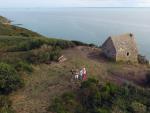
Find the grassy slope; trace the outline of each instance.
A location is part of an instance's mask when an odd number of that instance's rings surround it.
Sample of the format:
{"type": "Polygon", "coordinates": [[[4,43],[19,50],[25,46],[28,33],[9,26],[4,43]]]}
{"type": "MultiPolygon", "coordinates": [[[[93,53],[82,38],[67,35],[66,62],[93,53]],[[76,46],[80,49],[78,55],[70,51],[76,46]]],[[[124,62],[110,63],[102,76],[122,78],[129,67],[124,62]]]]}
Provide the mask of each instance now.
{"type": "MultiPolygon", "coordinates": [[[[62,44],[61,42],[65,43],[69,43],[69,41],[67,41],[56,39],[52,39],[54,38],[49,39],[40,35],[40,34],[33,32],[24,28],[16,27],[18,26],[9,25],[5,25],[0,22],[0,61],[5,61],[11,63],[11,64],[17,62],[20,58],[20,60],[24,59],[21,57],[23,57],[30,51],[20,51],[8,52],[8,50],[14,47],[17,47],[19,44],[28,42],[32,40],[41,40],[45,43],[48,43],[49,45],[53,45],[57,43],[62,44]]],[[[41,69],[37,70],[35,68],[35,73],[38,74],[39,73],[39,74],[39,76],[35,77],[34,79],[35,81],[37,77],[41,76],[41,73],[40,74],[39,72],[40,70],[40,73],[42,71],[41,69]]],[[[29,77],[27,81],[27,83],[33,78],[31,77],[32,78],[29,77]]],[[[20,73],[21,76],[24,73],[20,73]]],[[[44,78],[47,79],[48,79],[48,77],[44,78]]],[[[28,91],[29,93],[31,92],[29,91],[28,91]]],[[[44,70],[43,73],[44,75],[44,70]]],[[[44,86],[43,88],[45,88],[44,86]]],[[[63,45],[62,46],[63,48],[63,45]]],[[[42,79],[41,80],[42,82],[42,79]]]]}
{"type": "MultiPolygon", "coordinates": [[[[19,90],[11,95],[11,99],[13,102],[13,107],[17,112],[18,113],[40,113],[45,112],[47,107],[48,107],[51,102],[51,99],[55,96],[62,94],[64,91],[69,90],[76,88],[77,83],[71,81],[72,76],[70,70],[78,68],[79,69],[85,66],[87,69],[89,77],[93,77],[97,78],[102,82],[112,81],[116,83],[121,84],[125,82],[130,82],[138,84],[140,84],[143,82],[145,73],[148,68],[144,66],[138,65],[132,66],[134,65],[121,64],[117,64],[110,62],[106,62],[108,61],[99,56],[100,50],[100,49],[93,50],[92,48],[84,47],[77,47],[75,48],[68,49],[63,51],[64,56],[68,59],[66,62],[62,63],[55,63],[50,65],[42,64],[38,65],[34,65],[34,72],[30,75],[24,74],[25,83],[25,87],[24,88],[19,90]]],[[[26,29],[10,25],[6,25],[0,24],[0,51],[2,52],[20,43],[25,42],[31,39],[41,39],[45,41],[50,43],[50,45],[55,43],[59,40],[54,39],[50,39],[44,38],[40,35],[26,29]]],[[[26,54],[26,52],[19,52],[5,52],[0,54],[1,59],[6,58],[13,60],[11,59],[14,59],[22,57],[26,54]]]]}
{"type": "Polygon", "coordinates": [[[29,37],[36,36],[42,36],[37,33],[31,31],[27,29],[19,27],[12,25],[7,25],[0,23],[0,35],[15,36],[25,36],[29,37]]]}
{"type": "Polygon", "coordinates": [[[0,51],[5,50],[9,47],[11,48],[12,46],[16,46],[15,45],[28,40],[31,39],[33,39],[35,37],[43,37],[39,34],[34,32],[27,29],[12,25],[6,24],[8,25],[3,24],[3,21],[6,19],[1,17],[0,18],[0,51]]]}
{"type": "Polygon", "coordinates": [[[98,79],[102,82],[112,81],[118,84],[126,83],[130,83],[141,84],[144,79],[144,77],[145,73],[148,68],[146,66],[136,65],[118,64],[111,62],[109,62],[105,59],[99,56],[100,49],[95,50],[91,48],[87,47],[78,47],[69,49],[63,51],[63,55],[68,59],[66,62],[62,63],[54,63],[49,65],[43,64],[35,66],[34,67],[35,70],[33,74],[29,76],[25,76],[26,84],[24,88],[13,94],[12,94],[11,98],[13,101],[13,106],[17,113],[43,113],[47,110],[46,109],[51,102],[52,98],[63,93],[64,91],[68,90],[72,90],[78,86],[79,84],[74,81],[71,80],[72,76],[70,70],[73,69],[79,69],[84,66],[87,68],[88,73],[89,77],[93,77],[98,79]]]}

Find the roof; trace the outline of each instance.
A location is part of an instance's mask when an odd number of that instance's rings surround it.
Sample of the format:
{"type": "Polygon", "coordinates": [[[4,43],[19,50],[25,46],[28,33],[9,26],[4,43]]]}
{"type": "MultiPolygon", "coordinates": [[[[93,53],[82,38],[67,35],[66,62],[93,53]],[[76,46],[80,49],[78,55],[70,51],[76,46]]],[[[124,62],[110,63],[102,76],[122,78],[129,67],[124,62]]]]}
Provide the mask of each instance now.
{"type": "Polygon", "coordinates": [[[137,47],[134,35],[131,33],[127,33],[122,35],[116,36],[111,36],[106,40],[104,44],[107,43],[108,40],[111,40],[112,41],[114,46],[117,52],[118,51],[122,49],[123,49],[126,50],[124,49],[131,50],[137,52],[137,47]]]}

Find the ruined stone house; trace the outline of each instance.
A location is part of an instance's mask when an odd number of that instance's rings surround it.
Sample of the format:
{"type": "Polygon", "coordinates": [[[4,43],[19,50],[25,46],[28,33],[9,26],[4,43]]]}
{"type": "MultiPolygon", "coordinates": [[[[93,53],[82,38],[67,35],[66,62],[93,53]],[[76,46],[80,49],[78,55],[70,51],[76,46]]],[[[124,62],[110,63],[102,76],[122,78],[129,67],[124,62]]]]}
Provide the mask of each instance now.
{"type": "Polygon", "coordinates": [[[106,40],[102,46],[102,50],[105,56],[116,61],[124,61],[127,62],[125,61],[129,62],[127,61],[132,62],[137,62],[138,60],[138,51],[134,35],[130,33],[129,34],[125,34],[118,36],[111,36],[106,40]]]}

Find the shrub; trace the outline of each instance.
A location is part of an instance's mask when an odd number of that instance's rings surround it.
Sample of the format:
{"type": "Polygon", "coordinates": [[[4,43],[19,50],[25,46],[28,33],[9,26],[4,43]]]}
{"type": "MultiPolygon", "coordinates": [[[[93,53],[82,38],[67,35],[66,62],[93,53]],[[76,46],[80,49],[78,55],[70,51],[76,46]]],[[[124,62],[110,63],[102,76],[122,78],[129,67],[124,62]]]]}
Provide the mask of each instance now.
{"type": "Polygon", "coordinates": [[[14,113],[14,112],[11,107],[11,101],[9,100],[7,96],[0,96],[0,113],[14,113]]]}
{"type": "Polygon", "coordinates": [[[56,47],[52,49],[50,53],[50,60],[53,61],[57,61],[61,54],[60,55],[61,49],[58,47],[56,47]]]}
{"type": "Polygon", "coordinates": [[[44,44],[44,41],[39,39],[32,39],[24,41],[23,41],[15,46],[15,47],[8,51],[13,51],[11,52],[16,51],[26,51],[34,49],[39,48],[44,44]]]}
{"type": "Polygon", "coordinates": [[[7,93],[7,94],[13,91],[14,90],[15,90],[21,86],[22,86],[22,81],[21,79],[17,74],[15,70],[11,65],[4,63],[0,63],[0,93],[2,94],[7,93]]]}
{"type": "Polygon", "coordinates": [[[20,35],[25,37],[29,37],[30,36],[26,33],[22,33],[24,32],[20,33],[20,35]]]}
{"type": "Polygon", "coordinates": [[[48,39],[45,44],[46,44],[53,47],[58,47],[62,49],[73,47],[76,45],[73,43],[73,42],[65,40],[59,39],[48,39]]]}
{"type": "Polygon", "coordinates": [[[88,44],[78,41],[72,40],[73,43],[77,46],[87,46],[88,44]]]}
{"type": "Polygon", "coordinates": [[[48,46],[46,47],[41,47],[40,49],[32,51],[31,52],[28,57],[27,60],[32,63],[37,63],[35,64],[40,63],[46,63],[52,61],[57,61],[60,56],[60,48],[55,48],[48,46]]]}
{"type": "Polygon", "coordinates": [[[99,85],[97,80],[95,79],[87,79],[89,80],[83,82],[81,85],[81,87],[74,92],[70,93],[66,93],[62,96],[61,96],[52,104],[51,108],[53,108],[53,112],[60,113],[75,113],[73,112],[82,113],[149,113],[149,108],[150,102],[149,100],[150,94],[149,90],[139,88],[132,85],[124,86],[117,86],[111,83],[108,83],[99,85]]]}
{"type": "Polygon", "coordinates": [[[15,68],[17,71],[25,71],[31,73],[33,70],[32,66],[26,62],[24,61],[18,61],[20,62],[16,63],[15,68]]]}
{"type": "Polygon", "coordinates": [[[113,106],[112,108],[112,112],[110,113],[127,113],[122,110],[117,106],[113,106]]]}
{"type": "Polygon", "coordinates": [[[96,85],[94,86],[98,85],[98,80],[97,80],[93,78],[89,78],[88,80],[81,83],[81,88],[87,88],[93,85],[96,85]]]}
{"type": "Polygon", "coordinates": [[[136,102],[132,102],[131,107],[133,113],[146,113],[146,106],[140,103],[135,101],[136,102]]]}
{"type": "Polygon", "coordinates": [[[66,100],[71,100],[75,99],[75,94],[71,92],[66,92],[68,93],[64,93],[62,96],[63,99],[66,100]]]}
{"type": "Polygon", "coordinates": [[[97,47],[95,44],[91,43],[92,44],[88,44],[88,46],[93,47],[97,47]]]}
{"type": "Polygon", "coordinates": [[[78,107],[76,106],[78,105],[76,101],[75,94],[71,92],[66,92],[68,93],[64,93],[60,98],[56,98],[53,100],[53,104],[49,107],[49,111],[52,111],[58,113],[74,113],[78,107]]]}
{"type": "Polygon", "coordinates": [[[97,109],[96,109],[95,113],[110,113],[110,111],[108,109],[104,108],[99,108],[97,109]]]}
{"type": "Polygon", "coordinates": [[[94,109],[96,106],[101,104],[101,97],[98,86],[98,81],[95,79],[92,78],[88,79],[89,80],[83,82],[81,85],[81,89],[79,95],[79,96],[81,100],[82,105],[87,108],[90,109],[94,109]]]}
{"type": "Polygon", "coordinates": [[[62,49],[73,47],[74,45],[72,42],[63,40],[59,40],[61,41],[57,41],[55,46],[58,47],[60,47],[62,49]]]}
{"type": "Polygon", "coordinates": [[[49,109],[49,111],[53,111],[57,113],[67,113],[63,105],[63,103],[61,99],[59,98],[55,98],[53,102],[53,103],[49,109]]]}
{"type": "Polygon", "coordinates": [[[37,48],[38,48],[44,43],[40,40],[30,40],[26,42],[25,42],[21,44],[20,43],[19,49],[23,51],[24,49],[24,51],[31,50],[37,48]]]}

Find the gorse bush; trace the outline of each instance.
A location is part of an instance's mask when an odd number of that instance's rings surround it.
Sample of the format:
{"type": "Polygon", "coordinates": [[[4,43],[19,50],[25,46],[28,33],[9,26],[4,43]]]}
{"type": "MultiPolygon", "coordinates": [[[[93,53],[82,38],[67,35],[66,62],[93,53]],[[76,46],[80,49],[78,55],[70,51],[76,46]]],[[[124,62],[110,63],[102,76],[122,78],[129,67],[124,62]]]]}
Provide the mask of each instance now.
{"type": "Polygon", "coordinates": [[[17,89],[23,85],[23,83],[20,77],[17,73],[15,69],[10,65],[5,63],[0,63],[0,94],[7,94],[11,92],[12,92],[12,91],[17,89]]]}
{"type": "Polygon", "coordinates": [[[150,111],[150,100],[149,102],[150,96],[150,91],[145,89],[141,89],[131,85],[119,86],[116,85],[111,83],[101,84],[96,80],[94,79],[89,79],[89,80],[82,82],[80,89],[68,94],[65,93],[65,96],[62,96],[58,97],[55,99],[50,107],[49,111],[57,113],[149,113],[150,111]]]}

